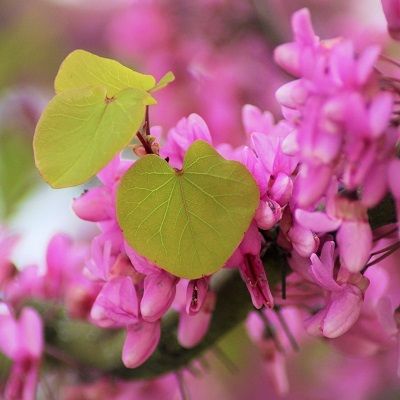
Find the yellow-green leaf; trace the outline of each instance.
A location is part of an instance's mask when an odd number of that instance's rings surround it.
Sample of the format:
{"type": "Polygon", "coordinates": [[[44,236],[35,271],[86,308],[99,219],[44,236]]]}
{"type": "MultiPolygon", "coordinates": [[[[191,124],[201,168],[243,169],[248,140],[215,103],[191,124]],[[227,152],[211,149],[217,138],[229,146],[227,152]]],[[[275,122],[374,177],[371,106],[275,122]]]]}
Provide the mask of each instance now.
{"type": "Polygon", "coordinates": [[[74,186],[83,183],[93,176],[102,168],[122,149],[128,144],[143,122],[146,105],[154,104],[154,99],[146,92],[140,89],[126,89],[110,98],[105,87],[95,86],[85,88],[65,90],[52,99],[43,113],[36,128],[34,139],[35,162],[44,179],[52,186],[56,188],[74,186]]]}
{"type": "Polygon", "coordinates": [[[100,85],[106,87],[108,96],[112,97],[120,91],[127,88],[133,88],[142,89],[147,91],[153,88],[156,83],[153,76],[139,73],[125,66],[114,60],[98,56],[87,51],[78,49],[70,53],[62,63],[59,70],[54,83],[56,94],[66,90],[76,88],[82,88],[90,86],[100,85]]]}
{"type": "Polygon", "coordinates": [[[241,241],[253,217],[259,201],[259,191],[254,179],[245,167],[238,162],[225,160],[207,142],[197,141],[189,149],[185,156],[183,170],[177,171],[171,168],[166,161],[155,155],[148,155],[136,162],[122,178],[117,195],[117,217],[126,239],[131,246],[140,254],[176,276],[192,279],[211,274],[221,268],[241,241]]]}
{"type": "Polygon", "coordinates": [[[175,80],[175,75],[170,71],[163,76],[151,90],[153,92],[157,91],[165,87],[171,83],[175,80]]]}

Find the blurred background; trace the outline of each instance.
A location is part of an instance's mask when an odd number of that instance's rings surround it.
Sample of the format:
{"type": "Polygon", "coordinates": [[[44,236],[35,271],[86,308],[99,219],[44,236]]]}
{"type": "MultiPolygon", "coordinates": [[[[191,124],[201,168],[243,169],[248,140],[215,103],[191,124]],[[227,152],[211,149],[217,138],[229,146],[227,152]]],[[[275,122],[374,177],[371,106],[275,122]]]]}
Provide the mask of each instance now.
{"type": "MultiPolygon", "coordinates": [[[[177,80],[158,95],[158,104],[151,113],[151,124],[162,126],[165,134],[180,118],[197,111],[206,121],[216,141],[239,145],[243,139],[241,107],[248,103],[270,110],[279,118],[279,110],[274,99],[275,90],[289,79],[273,62],[272,53],[275,46],[291,39],[290,19],[293,11],[309,6],[317,33],[324,39],[347,34],[361,47],[371,43],[385,44],[387,34],[379,0],[199,0],[195,1],[181,0],[0,0],[0,222],[22,236],[14,259],[18,266],[43,262],[46,243],[53,234],[60,231],[82,238],[89,234],[89,227],[74,217],[71,211],[71,199],[81,191],[74,189],[51,190],[41,180],[34,167],[31,143],[36,123],[45,104],[53,95],[53,81],[60,63],[71,50],[81,48],[119,61],[142,72],[154,74],[158,78],[171,69],[177,80]]],[[[293,356],[289,365],[289,375],[293,392],[288,398],[297,399],[398,399],[400,395],[396,390],[398,386],[391,373],[394,361],[385,359],[380,363],[345,358],[322,343],[305,342],[300,353],[293,356]]],[[[256,398],[267,387],[258,354],[249,352],[249,340],[245,339],[244,328],[240,327],[220,344],[231,359],[225,361],[215,355],[218,373],[207,378],[215,386],[213,397],[204,393],[207,387],[191,382],[200,398],[218,399],[231,398],[232,392],[244,390],[243,397],[256,398]],[[256,360],[243,377],[234,384],[229,376],[231,364],[240,363],[244,353],[256,360]]]]}

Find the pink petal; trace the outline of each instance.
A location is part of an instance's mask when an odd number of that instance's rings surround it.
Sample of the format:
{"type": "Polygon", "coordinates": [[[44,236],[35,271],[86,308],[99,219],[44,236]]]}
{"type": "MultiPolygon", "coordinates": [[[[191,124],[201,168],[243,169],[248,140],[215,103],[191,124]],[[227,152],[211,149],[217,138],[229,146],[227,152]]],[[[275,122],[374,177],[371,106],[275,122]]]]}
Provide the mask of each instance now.
{"type": "Polygon", "coordinates": [[[108,188],[104,187],[96,187],[90,189],[77,198],[75,198],[72,206],[74,213],[80,218],[87,221],[98,222],[108,220],[113,217],[113,205],[112,196],[108,188]]]}
{"type": "Polygon", "coordinates": [[[192,280],[190,280],[187,287],[186,296],[186,313],[189,315],[194,315],[198,313],[202,307],[206,299],[208,291],[210,277],[203,277],[203,278],[192,280]]]}
{"type": "Polygon", "coordinates": [[[262,308],[264,306],[269,307],[273,307],[273,298],[269,286],[264,267],[259,255],[253,256],[246,255],[243,263],[240,267],[240,274],[247,287],[251,297],[254,307],[258,309],[262,308]]]}
{"type": "Polygon", "coordinates": [[[116,327],[125,326],[137,322],[138,316],[138,303],[136,291],[131,279],[128,277],[118,277],[111,280],[105,284],[96,299],[92,307],[91,314],[91,318],[98,326],[105,327],[116,327]]]}
{"type": "Polygon", "coordinates": [[[254,132],[259,132],[268,133],[272,130],[274,123],[274,119],[272,114],[269,111],[263,112],[258,108],[252,105],[245,105],[242,110],[242,118],[245,130],[248,135],[254,132]]]}
{"type": "Polygon", "coordinates": [[[315,253],[310,256],[311,264],[311,268],[314,278],[319,285],[325,289],[331,291],[336,291],[341,290],[341,286],[337,284],[333,277],[334,259],[334,241],[329,241],[324,244],[322,251],[321,260],[315,253]]]}
{"type": "Polygon", "coordinates": [[[372,138],[375,139],[381,135],[387,127],[390,121],[391,116],[392,112],[393,103],[393,99],[391,94],[387,92],[380,92],[374,97],[369,109],[369,117],[370,133],[372,138]]]}
{"type": "Polygon", "coordinates": [[[264,230],[268,230],[275,226],[275,225],[282,217],[282,210],[279,204],[271,199],[266,201],[261,201],[254,217],[258,227],[264,230]]]}
{"type": "Polygon", "coordinates": [[[160,270],[160,271],[146,275],[144,282],[144,290],[142,299],[140,303],[140,311],[143,319],[149,322],[153,322],[161,318],[169,308],[175,296],[177,278],[164,271],[160,270]]]}
{"type": "Polygon", "coordinates": [[[304,257],[308,257],[318,249],[319,244],[319,240],[317,236],[310,230],[303,227],[297,224],[296,224],[289,230],[288,235],[295,250],[300,256],[304,257]]]}
{"type": "Polygon", "coordinates": [[[400,4],[398,0],[381,0],[382,5],[388,25],[388,29],[393,39],[398,40],[400,39],[400,4]]]}
{"type": "Polygon", "coordinates": [[[336,239],[339,248],[339,252],[342,265],[347,268],[350,272],[357,273],[363,268],[369,259],[372,246],[372,231],[368,222],[360,221],[344,221],[338,231],[336,239]]]}
{"type": "Polygon", "coordinates": [[[310,12],[307,8],[303,8],[294,13],[292,17],[292,27],[296,41],[302,45],[306,45],[310,46],[315,45],[318,39],[315,34],[313,28],[311,20],[310,12]]]}
{"type": "Polygon", "coordinates": [[[294,184],[294,195],[297,202],[300,207],[307,207],[313,204],[318,200],[319,200],[329,186],[332,176],[333,171],[331,166],[322,164],[323,165],[313,166],[303,164],[297,177],[294,184]]]}
{"type": "Polygon", "coordinates": [[[259,188],[261,196],[265,193],[267,186],[267,181],[269,177],[262,164],[251,149],[245,145],[240,154],[240,160],[246,167],[253,176],[259,188]]]}
{"type": "Polygon", "coordinates": [[[295,109],[304,104],[308,96],[308,92],[305,88],[304,84],[302,80],[298,79],[299,80],[294,80],[287,83],[283,85],[276,91],[275,96],[278,102],[282,105],[286,107],[295,109]]]}
{"type": "Polygon", "coordinates": [[[277,64],[289,73],[295,76],[301,76],[300,61],[299,57],[300,55],[300,49],[298,43],[290,42],[292,43],[287,43],[277,46],[274,51],[274,59],[277,64]]]}
{"type": "Polygon", "coordinates": [[[400,199],[400,159],[397,159],[397,158],[392,160],[389,164],[388,171],[388,178],[389,186],[393,195],[396,199],[400,199]]]}
{"type": "Polygon", "coordinates": [[[278,203],[282,207],[288,203],[291,197],[293,189],[293,182],[290,176],[284,173],[280,173],[276,176],[275,180],[270,189],[270,195],[272,199],[278,203]]]}
{"type": "Polygon", "coordinates": [[[355,285],[347,285],[343,291],[333,293],[331,302],[328,308],[323,324],[323,336],[330,338],[335,338],[341,336],[351,328],[357,320],[361,311],[362,301],[362,292],[355,285]]]}
{"type": "Polygon", "coordinates": [[[336,231],[340,227],[341,223],[340,219],[335,220],[328,217],[327,213],[316,211],[312,212],[300,209],[296,209],[295,214],[296,221],[305,228],[309,229],[314,232],[319,233],[336,231]]]}
{"type": "Polygon", "coordinates": [[[204,337],[208,330],[216,300],[216,295],[212,292],[208,292],[202,308],[196,315],[190,315],[185,312],[181,312],[178,327],[178,340],[182,347],[189,348],[196,346],[204,337]]]}
{"type": "Polygon", "coordinates": [[[21,342],[20,344],[23,348],[25,353],[30,357],[35,359],[39,359],[42,354],[44,345],[43,330],[43,323],[41,318],[37,311],[30,307],[26,307],[22,310],[20,318],[18,322],[19,327],[21,342]]]}
{"type": "Polygon", "coordinates": [[[131,325],[127,329],[127,333],[123,347],[122,354],[122,361],[127,368],[135,368],[142,364],[152,355],[158,344],[161,332],[160,321],[150,323],[148,322],[142,321],[131,325]]]}

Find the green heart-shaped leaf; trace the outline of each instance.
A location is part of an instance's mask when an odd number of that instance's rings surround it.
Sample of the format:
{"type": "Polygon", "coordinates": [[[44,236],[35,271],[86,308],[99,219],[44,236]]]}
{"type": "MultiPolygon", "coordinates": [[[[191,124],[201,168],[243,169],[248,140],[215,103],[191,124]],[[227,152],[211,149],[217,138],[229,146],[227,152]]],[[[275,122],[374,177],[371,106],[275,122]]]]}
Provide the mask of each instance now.
{"type": "Polygon", "coordinates": [[[189,148],[184,161],[183,170],[177,171],[171,168],[166,161],[155,155],[148,155],[136,162],[122,178],[117,195],[117,217],[127,242],[140,254],[176,276],[192,279],[211,274],[221,268],[241,241],[253,217],[259,201],[259,190],[252,176],[241,163],[224,160],[207,142],[197,141],[189,148]]]}
{"type": "Polygon", "coordinates": [[[76,88],[82,88],[90,86],[103,86],[107,88],[107,96],[112,97],[120,91],[127,88],[135,88],[145,90],[150,90],[155,86],[156,82],[153,76],[139,73],[125,66],[114,60],[98,56],[87,51],[78,49],[70,53],[62,63],[54,82],[56,93],[60,93],[65,90],[76,88]]]}
{"type": "Polygon", "coordinates": [[[146,92],[140,89],[126,89],[110,98],[105,87],[94,86],[85,88],[65,90],[52,99],[43,113],[36,128],[33,144],[36,164],[43,177],[51,186],[58,188],[77,185],[83,183],[93,176],[113,158],[117,152],[129,144],[130,140],[140,127],[144,118],[146,105],[155,103],[154,99],[146,92]]]}

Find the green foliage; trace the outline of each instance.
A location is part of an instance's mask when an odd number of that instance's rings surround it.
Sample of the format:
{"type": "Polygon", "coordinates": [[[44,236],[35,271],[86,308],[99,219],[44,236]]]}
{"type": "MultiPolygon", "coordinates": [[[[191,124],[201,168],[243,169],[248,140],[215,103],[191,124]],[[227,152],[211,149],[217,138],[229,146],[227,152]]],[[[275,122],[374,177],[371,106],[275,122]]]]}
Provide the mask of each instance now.
{"type": "Polygon", "coordinates": [[[76,50],[67,56],[60,68],[55,80],[56,96],[52,99],[43,113],[36,128],[34,142],[35,162],[42,176],[52,187],[59,188],[78,185],[93,177],[102,168],[120,151],[127,146],[132,138],[142,125],[145,114],[146,106],[156,103],[148,91],[155,91],[169,84],[175,78],[170,71],[157,84],[153,76],[136,72],[111,59],[100,57],[83,50],[76,50]]]}
{"type": "Polygon", "coordinates": [[[36,164],[44,179],[52,186],[58,188],[77,185],[83,183],[93,176],[113,158],[116,153],[128,145],[133,135],[140,127],[144,118],[146,105],[154,102],[151,96],[146,92],[140,89],[126,89],[120,92],[112,98],[108,100],[105,87],[97,86],[85,88],[67,90],[55,96],[50,102],[39,120],[34,137],[34,147],[36,164]]]}
{"type": "Polygon", "coordinates": [[[122,90],[128,88],[135,88],[145,90],[151,90],[155,85],[155,80],[153,76],[139,73],[128,68],[114,60],[98,56],[83,50],[75,50],[67,56],[61,65],[54,83],[56,94],[60,93],[64,90],[82,88],[89,86],[103,86],[107,88],[107,96],[112,97],[122,90]]]}
{"type": "Polygon", "coordinates": [[[258,188],[251,175],[244,166],[237,162],[224,160],[210,145],[202,141],[197,141],[191,146],[186,154],[182,171],[173,170],[166,161],[155,155],[148,155],[137,161],[123,177],[117,195],[117,216],[125,237],[128,242],[137,252],[176,276],[193,279],[213,273],[222,267],[242,239],[254,215],[259,199],[258,188]]]}
{"type": "Polygon", "coordinates": [[[12,131],[2,131],[0,134],[0,215],[2,220],[7,219],[14,211],[20,200],[28,193],[30,188],[37,182],[34,178],[34,169],[30,145],[28,141],[16,132],[12,131]]]}

